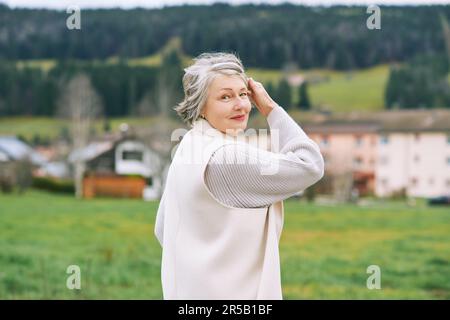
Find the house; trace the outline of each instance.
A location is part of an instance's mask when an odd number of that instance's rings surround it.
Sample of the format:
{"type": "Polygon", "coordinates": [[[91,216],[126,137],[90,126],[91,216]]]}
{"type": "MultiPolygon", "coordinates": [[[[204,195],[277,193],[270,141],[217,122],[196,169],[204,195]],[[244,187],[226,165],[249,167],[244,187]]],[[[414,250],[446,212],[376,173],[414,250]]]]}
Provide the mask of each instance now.
{"type": "Polygon", "coordinates": [[[3,191],[12,190],[14,186],[18,186],[20,191],[25,189],[31,182],[31,178],[34,171],[41,166],[46,164],[46,160],[36,152],[26,143],[14,136],[0,136],[0,189],[3,191]]]}
{"type": "Polygon", "coordinates": [[[43,157],[27,144],[15,136],[0,136],[0,162],[12,162],[22,160],[30,160],[31,164],[37,167],[42,165],[46,163],[45,157],[43,157]]]}
{"type": "Polygon", "coordinates": [[[394,110],[371,113],[356,112],[331,115],[323,120],[305,122],[302,126],[311,138],[318,143],[325,160],[325,172],[333,175],[338,175],[345,172],[352,172],[353,184],[360,194],[371,193],[381,197],[389,196],[395,193],[404,193],[408,196],[419,197],[431,197],[450,194],[450,110],[441,109],[431,110],[394,110]]]}
{"type": "Polygon", "coordinates": [[[132,136],[125,136],[116,140],[102,141],[98,141],[92,142],[84,148],[79,150],[75,150],[69,154],[68,160],[72,165],[79,161],[85,164],[85,173],[83,179],[83,196],[89,198],[100,196],[143,198],[147,200],[159,199],[162,192],[163,171],[162,166],[162,162],[157,153],[137,138],[132,136]]]}
{"type": "Polygon", "coordinates": [[[40,169],[35,170],[34,175],[37,177],[44,177],[63,180],[68,180],[72,179],[72,174],[69,165],[67,161],[67,155],[70,150],[70,147],[68,143],[60,140],[61,141],[53,141],[51,145],[45,146],[42,145],[34,147],[34,150],[39,154],[46,159],[46,163],[38,168],[40,169]]]}
{"type": "Polygon", "coordinates": [[[378,196],[386,196],[403,190],[408,196],[419,197],[432,197],[446,195],[450,195],[450,110],[420,110],[396,111],[382,121],[383,124],[379,131],[378,161],[376,169],[377,182],[375,191],[378,196]]]}
{"type": "Polygon", "coordinates": [[[42,177],[48,177],[56,179],[71,179],[72,177],[68,163],[65,161],[50,161],[45,164],[35,171],[35,176],[42,177]]]}
{"type": "Polygon", "coordinates": [[[379,123],[372,121],[327,120],[319,124],[311,124],[303,126],[305,131],[311,139],[315,141],[319,146],[325,162],[325,174],[335,176],[350,175],[353,182],[349,188],[353,187],[357,189],[360,195],[366,195],[373,192],[375,184],[375,164],[377,153],[377,144],[379,123]]]}

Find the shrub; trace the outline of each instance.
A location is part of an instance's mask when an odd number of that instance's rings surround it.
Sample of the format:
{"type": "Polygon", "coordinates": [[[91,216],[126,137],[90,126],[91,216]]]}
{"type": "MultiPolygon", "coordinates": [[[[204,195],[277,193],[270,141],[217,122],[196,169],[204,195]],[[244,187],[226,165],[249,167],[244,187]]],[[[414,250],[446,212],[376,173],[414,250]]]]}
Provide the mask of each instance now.
{"type": "Polygon", "coordinates": [[[392,192],[390,196],[390,199],[393,200],[406,200],[407,195],[406,192],[406,188],[404,187],[402,188],[401,188],[392,192]]]}
{"type": "Polygon", "coordinates": [[[12,180],[7,178],[8,177],[1,177],[0,175],[0,188],[1,192],[6,193],[12,193],[13,189],[13,184],[12,180]]]}
{"type": "Polygon", "coordinates": [[[63,180],[45,177],[33,177],[32,186],[33,188],[52,192],[61,193],[69,193],[73,194],[75,193],[75,189],[74,182],[71,180],[63,180]]]}

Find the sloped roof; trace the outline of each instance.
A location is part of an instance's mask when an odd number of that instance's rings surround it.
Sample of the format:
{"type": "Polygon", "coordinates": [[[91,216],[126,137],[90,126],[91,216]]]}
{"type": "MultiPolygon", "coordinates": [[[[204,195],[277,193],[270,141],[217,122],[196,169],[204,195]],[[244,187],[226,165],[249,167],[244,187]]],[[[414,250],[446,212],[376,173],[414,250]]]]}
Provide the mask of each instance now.
{"type": "Polygon", "coordinates": [[[356,121],[351,122],[349,121],[340,121],[332,120],[330,121],[325,121],[319,124],[306,124],[303,126],[304,130],[310,133],[318,132],[323,133],[367,133],[371,132],[375,133],[379,130],[380,126],[379,122],[356,121]]]}
{"type": "Polygon", "coordinates": [[[116,145],[125,141],[137,141],[142,143],[149,149],[152,151],[154,150],[146,144],[139,138],[133,135],[127,135],[127,136],[108,138],[108,140],[104,140],[94,141],[90,143],[85,147],[81,149],[74,150],[70,153],[68,157],[68,161],[72,163],[79,159],[84,162],[86,162],[94,159],[106,152],[114,148],[116,145]]]}
{"type": "Polygon", "coordinates": [[[21,160],[29,158],[33,164],[38,165],[42,165],[46,162],[45,158],[38,153],[34,150],[27,144],[21,140],[14,136],[0,136],[0,149],[12,160],[21,160]]]}
{"type": "Polygon", "coordinates": [[[360,112],[356,111],[348,113],[339,113],[318,117],[309,117],[302,120],[300,122],[306,131],[315,132],[376,132],[422,132],[429,131],[450,132],[450,110],[446,109],[420,109],[418,110],[395,110],[375,112],[360,112]]]}
{"type": "Polygon", "coordinates": [[[389,113],[383,113],[378,116],[382,125],[379,131],[412,131],[416,132],[425,131],[450,131],[450,110],[436,109],[438,110],[410,110],[401,112],[397,111],[393,111],[389,113]]]}
{"type": "Polygon", "coordinates": [[[111,149],[114,145],[114,141],[98,141],[89,143],[85,148],[73,150],[68,157],[69,162],[74,162],[78,160],[84,161],[88,161],[95,158],[101,154],[111,149]]]}

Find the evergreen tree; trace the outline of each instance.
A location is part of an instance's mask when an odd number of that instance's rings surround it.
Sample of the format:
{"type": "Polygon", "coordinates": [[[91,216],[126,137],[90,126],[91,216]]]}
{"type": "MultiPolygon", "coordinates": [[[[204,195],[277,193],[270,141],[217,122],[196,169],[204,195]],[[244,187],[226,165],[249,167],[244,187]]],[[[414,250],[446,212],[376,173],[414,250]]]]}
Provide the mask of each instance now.
{"type": "Polygon", "coordinates": [[[277,99],[277,96],[276,89],[271,81],[269,81],[265,86],[267,92],[272,99],[277,99]]]}
{"type": "Polygon", "coordinates": [[[287,110],[291,108],[292,102],[292,97],[291,88],[289,84],[286,79],[282,79],[279,83],[277,91],[277,99],[279,99],[274,102],[276,102],[285,109],[287,110]]]}
{"type": "Polygon", "coordinates": [[[311,109],[311,105],[307,89],[307,83],[305,80],[299,87],[299,103],[298,105],[300,109],[305,110],[309,110],[311,109]]]}

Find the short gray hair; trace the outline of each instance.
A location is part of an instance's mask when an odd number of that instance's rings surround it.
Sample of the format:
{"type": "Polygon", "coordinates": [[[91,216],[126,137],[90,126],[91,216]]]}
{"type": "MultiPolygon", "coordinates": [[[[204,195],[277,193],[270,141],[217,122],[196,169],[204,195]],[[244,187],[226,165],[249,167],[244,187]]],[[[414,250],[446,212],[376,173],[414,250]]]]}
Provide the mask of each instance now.
{"type": "Polygon", "coordinates": [[[237,75],[241,76],[245,84],[249,83],[242,63],[238,56],[232,53],[216,52],[211,53],[203,53],[194,59],[195,63],[184,69],[185,73],[183,77],[184,100],[177,105],[174,109],[182,119],[185,122],[191,125],[199,118],[207,98],[208,88],[214,78],[219,74],[228,75],[237,75]]]}

